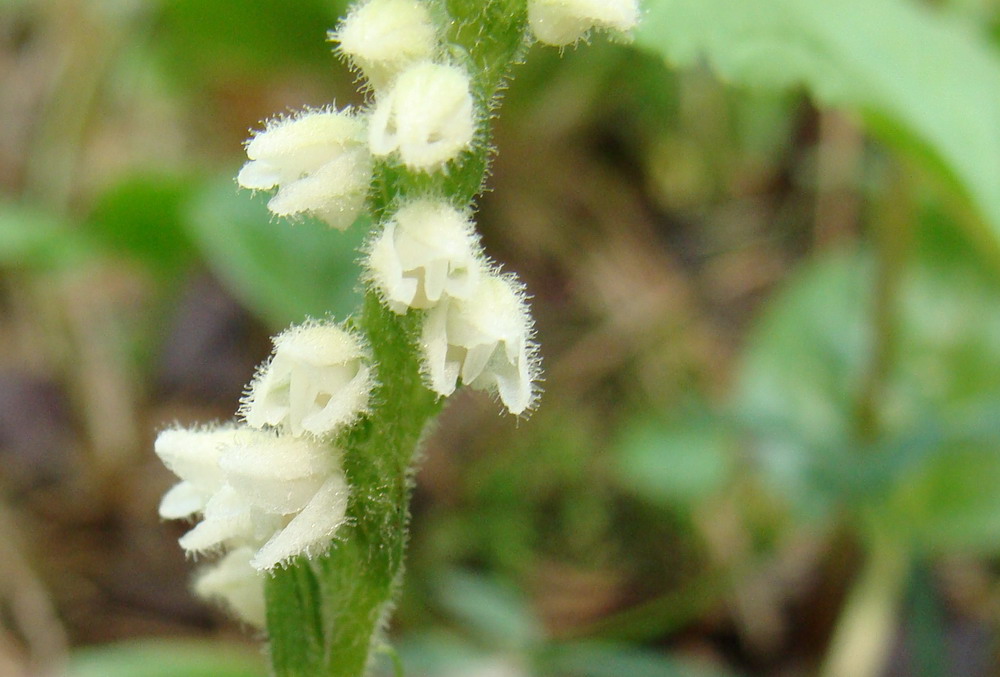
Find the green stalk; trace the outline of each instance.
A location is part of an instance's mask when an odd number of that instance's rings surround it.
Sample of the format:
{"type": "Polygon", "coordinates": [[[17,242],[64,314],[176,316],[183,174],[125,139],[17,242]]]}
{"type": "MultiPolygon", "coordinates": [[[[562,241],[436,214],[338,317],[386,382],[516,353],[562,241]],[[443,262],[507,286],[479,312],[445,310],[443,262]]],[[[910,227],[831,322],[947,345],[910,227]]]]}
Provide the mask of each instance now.
{"type": "MultiPolygon", "coordinates": [[[[355,326],[365,334],[372,349],[376,380],[370,414],[338,440],[351,493],[347,512],[349,520],[326,555],[312,560],[301,557],[266,581],[267,620],[273,671],[279,677],[360,677],[365,674],[380,643],[402,576],[408,528],[411,478],[420,440],[429,422],[443,405],[424,385],[420,371],[420,314],[414,310],[401,317],[383,307],[373,292],[368,292],[355,326]]],[[[457,205],[468,205],[482,189],[489,163],[490,114],[497,107],[500,90],[525,46],[526,13],[525,0],[439,0],[436,10],[446,12],[451,58],[462,63],[472,75],[474,95],[482,113],[476,146],[443,171],[430,174],[414,172],[394,163],[378,164],[371,201],[373,215],[378,221],[405,199],[433,194],[449,197],[457,205]]]]}

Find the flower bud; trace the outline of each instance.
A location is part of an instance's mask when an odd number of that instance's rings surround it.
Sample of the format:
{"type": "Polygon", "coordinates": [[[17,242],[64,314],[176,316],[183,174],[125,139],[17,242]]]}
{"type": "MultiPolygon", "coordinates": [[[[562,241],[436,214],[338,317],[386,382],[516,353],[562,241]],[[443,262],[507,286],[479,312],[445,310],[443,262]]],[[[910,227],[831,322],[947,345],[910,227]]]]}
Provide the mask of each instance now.
{"type": "Polygon", "coordinates": [[[323,109],[300,112],[297,116],[270,120],[263,131],[258,132],[245,144],[249,160],[240,171],[237,180],[242,187],[255,190],[279,189],[267,204],[270,211],[279,216],[310,214],[341,230],[351,225],[363,207],[372,176],[371,158],[364,144],[365,131],[362,119],[349,113],[323,109]]]}
{"type": "Polygon", "coordinates": [[[369,124],[369,148],[374,155],[383,157],[397,152],[402,163],[412,170],[434,171],[471,146],[476,126],[469,78],[465,71],[455,66],[422,61],[411,65],[399,74],[387,91],[379,93],[369,124]]]}
{"type": "Polygon", "coordinates": [[[370,370],[366,363],[366,352],[357,338],[336,325],[311,322],[287,330],[274,339],[274,356],[258,373],[250,386],[241,408],[241,414],[251,427],[283,426],[296,436],[306,432],[321,436],[331,433],[352,422],[367,409],[371,385],[370,370]]]}
{"type": "Polygon", "coordinates": [[[446,295],[455,298],[468,298],[479,281],[482,257],[474,227],[464,214],[443,200],[419,199],[404,205],[386,224],[382,233],[371,247],[367,261],[371,277],[387,304],[395,313],[403,314],[409,308],[432,308],[446,295]]]}
{"type": "Polygon", "coordinates": [[[351,63],[363,73],[374,88],[384,88],[408,63],[432,57],[438,43],[435,28],[425,4],[416,0],[371,0],[355,7],[336,31],[329,33],[330,40],[339,43],[339,51],[350,59],[351,63]]]}
{"type": "Polygon", "coordinates": [[[584,37],[591,29],[600,28],[624,32],[636,27],[639,17],[638,0],[529,0],[528,5],[529,26],[537,39],[544,43],[556,46],[562,46],[571,44],[584,37]]]}

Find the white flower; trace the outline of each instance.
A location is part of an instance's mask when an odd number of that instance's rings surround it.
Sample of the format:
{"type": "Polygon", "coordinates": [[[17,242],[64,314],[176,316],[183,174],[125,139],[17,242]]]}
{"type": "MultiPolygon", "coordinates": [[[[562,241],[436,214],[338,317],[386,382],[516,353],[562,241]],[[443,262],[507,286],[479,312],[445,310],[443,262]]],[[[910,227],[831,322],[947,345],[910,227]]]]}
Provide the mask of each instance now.
{"type": "Polygon", "coordinates": [[[638,0],[528,0],[528,15],[530,28],[538,40],[551,45],[562,46],[573,43],[586,35],[591,29],[600,28],[624,32],[632,29],[637,25],[639,18],[638,0]]]}
{"type": "Polygon", "coordinates": [[[358,415],[367,409],[372,382],[364,348],[355,336],[333,324],[311,322],[288,329],[274,339],[274,356],[258,373],[250,387],[240,411],[249,425],[259,429],[265,426],[284,426],[294,435],[301,435],[304,431],[317,435],[325,435],[353,422],[358,415]]]}
{"type": "Polygon", "coordinates": [[[194,592],[204,599],[219,601],[236,616],[245,622],[257,628],[263,628],[266,624],[266,608],[264,592],[264,576],[250,565],[250,560],[254,553],[251,547],[241,547],[230,552],[217,562],[203,568],[194,581],[194,592]]]}
{"type": "Polygon", "coordinates": [[[491,274],[483,278],[471,296],[466,299],[448,299],[429,311],[424,323],[422,338],[425,366],[432,390],[447,397],[455,390],[458,379],[471,387],[495,391],[511,413],[518,415],[531,408],[537,396],[537,380],[540,375],[540,366],[533,338],[533,324],[521,287],[512,277],[491,274]]]}
{"type": "Polygon", "coordinates": [[[351,225],[363,207],[372,176],[372,161],[364,143],[365,127],[361,118],[346,112],[324,109],[305,111],[293,117],[271,119],[264,130],[256,133],[245,145],[249,160],[238,174],[237,182],[245,188],[257,190],[279,189],[267,204],[270,211],[278,216],[291,216],[302,213],[310,214],[341,230],[351,225]]]}
{"type": "Polygon", "coordinates": [[[446,295],[453,298],[467,298],[477,285],[483,263],[475,230],[465,214],[443,200],[419,199],[404,205],[386,224],[382,233],[372,246],[367,261],[371,276],[387,304],[395,313],[403,314],[409,308],[431,308],[446,295]]]}
{"type": "Polygon", "coordinates": [[[180,428],[171,428],[160,432],[154,444],[155,452],[167,467],[182,480],[167,492],[161,502],[159,512],[164,519],[183,519],[203,511],[211,496],[217,492],[223,483],[222,474],[218,461],[223,448],[234,440],[237,433],[237,426],[226,425],[218,427],[191,430],[180,428]]]}
{"type": "Polygon", "coordinates": [[[376,88],[384,87],[404,67],[411,62],[432,57],[437,45],[436,30],[425,4],[416,0],[370,0],[352,10],[337,31],[329,33],[330,40],[339,43],[339,48],[376,88]]]}
{"type": "Polygon", "coordinates": [[[369,124],[369,146],[372,153],[379,157],[398,152],[401,161],[410,169],[430,171],[438,169],[471,146],[476,126],[469,76],[457,66],[422,61],[412,64],[400,73],[387,91],[379,93],[369,124]]]}
{"type": "Polygon", "coordinates": [[[328,547],[335,532],[344,521],[349,491],[340,466],[339,452],[332,447],[309,438],[290,436],[245,428],[237,431],[230,442],[222,447],[216,462],[223,482],[204,506],[202,520],[180,539],[181,546],[191,554],[249,547],[254,551],[248,562],[258,571],[269,570],[299,555],[314,555],[328,547]]]}
{"type": "Polygon", "coordinates": [[[270,570],[300,555],[311,557],[319,555],[327,550],[336,531],[345,522],[349,493],[349,488],[343,475],[339,471],[329,476],[302,510],[297,514],[260,549],[250,563],[258,570],[270,570]]]}

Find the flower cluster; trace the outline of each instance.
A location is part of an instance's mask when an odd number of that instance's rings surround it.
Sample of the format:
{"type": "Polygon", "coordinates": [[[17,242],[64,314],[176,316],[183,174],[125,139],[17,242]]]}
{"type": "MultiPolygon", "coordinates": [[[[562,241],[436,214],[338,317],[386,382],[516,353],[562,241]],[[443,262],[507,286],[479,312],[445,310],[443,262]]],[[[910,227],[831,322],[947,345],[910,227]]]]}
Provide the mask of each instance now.
{"type": "Polygon", "coordinates": [[[221,599],[235,614],[254,625],[263,625],[263,574],[299,556],[325,552],[345,517],[349,491],[332,438],[366,410],[372,384],[365,350],[356,337],[335,325],[311,322],[290,329],[276,338],[274,356],[257,372],[241,408],[246,425],[230,424],[199,429],[169,428],[158,435],[154,451],[181,480],[163,498],[159,512],[165,519],[201,519],[179,542],[191,554],[226,552],[225,556],[200,575],[194,589],[203,596],[221,599]]]}
{"type": "Polygon", "coordinates": [[[602,29],[626,33],[638,24],[639,16],[638,0],[528,0],[529,25],[534,35],[539,41],[550,45],[561,46],[572,44],[583,38],[593,29],[602,29]]]}
{"type": "MultiPolygon", "coordinates": [[[[492,392],[514,416],[528,412],[537,400],[540,371],[532,319],[523,285],[484,254],[468,204],[455,203],[442,188],[447,177],[466,168],[466,160],[486,151],[476,135],[488,113],[464,66],[463,53],[444,42],[444,7],[426,0],[360,0],[330,36],[338,51],[365,81],[370,102],[358,109],[318,108],[270,120],[246,142],[247,161],[236,180],[250,190],[273,191],[267,208],[278,217],[312,216],[342,230],[352,225],[373,199],[382,218],[365,251],[366,282],[388,310],[399,315],[416,313],[420,321],[419,347],[426,387],[444,398],[463,385],[492,392]],[[386,176],[409,176],[410,194],[385,206],[386,176]]],[[[238,412],[243,422],[193,429],[171,428],[158,435],[154,451],[181,480],[163,498],[159,513],[165,518],[198,521],[179,541],[189,554],[222,554],[195,579],[196,593],[220,600],[237,615],[257,627],[264,624],[263,576],[301,555],[311,556],[326,552],[346,518],[350,488],[342,470],[337,439],[369,411],[374,369],[365,343],[356,335],[332,323],[311,321],[276,336],[273,355],[255,374],[238,412]]],[[[570,45],[594,30],[628,31],[638,22],[638,0],[528,0],[529,29],[540,42],[570,45]]]]}

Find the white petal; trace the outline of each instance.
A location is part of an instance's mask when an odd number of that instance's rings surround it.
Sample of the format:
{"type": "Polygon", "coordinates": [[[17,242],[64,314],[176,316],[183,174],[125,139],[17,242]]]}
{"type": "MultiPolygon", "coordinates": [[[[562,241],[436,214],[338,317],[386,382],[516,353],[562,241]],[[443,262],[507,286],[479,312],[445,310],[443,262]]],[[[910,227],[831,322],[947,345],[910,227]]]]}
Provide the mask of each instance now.
{"type": "Polygon", "coordinates": [[[251,565],[259,571],[269,570],[299,555],[317,555],[322,553],[329,545],[337,529],[344,523],[348,501],[349,491],[344,477],[338,472],[329,477],[305,508],[262,547],[251,561],[251,565]]]}
{"type": "Polygon", "coordinates": [[[282,185],[278,192],[268,203],[269,211],[280,216],[290,216],[301,213],[310,213],[322,219],[333,227],[343,230],[354,222],[363,206],[368,189],[371,175],[371,164],[367,152],[362,149],[352,149],[341,153],[319,167],[312,173],[282,185]]]}
{"type": "Polygon", "coordinates": [[[313,171],[326,162],[342,148],[357,142],[363,133],[363,123],[350,113],[330,110],[306,110],[293,117],[270,120],[265,130],[255,133],[247,144],[246,151],[250,160],[267,160],[276,165],[288,163],[302,165],[301,171],[313,171]]]}
{"type": "Polygon", "coordinates": [[[280,519],[255,510],[247,501],[230,487],[225,486],[210,499],[206,505],[203,520],[179,540],[181,547],[191,553],[214,551],[224,546],[259,542],[273,533],[280,524],[280,519]]]}
{"type": "Polygon", "coordinates": [[[264,160],[251,160],[242,167],[237,177],[238,184],[245,188],[255,190],[268,190],[279,184],[282,180],[281,171],[274,165],[264,160]]]}
{"type": "Polygon", "coordinates": [[[450,396],[455,390],[461,364],[460,360],[456,360],[450,345],[447,332],[448,317],[450,304],[447,300],[428,312],[423,322],[421,342],[424,368],[427,374],[431,390],[440,395],[450,396]]]}
{"type": "Polygon", "coordinates": [[[219,461],[227,482],[248,506],[271,514],[291,514],[303,508],[330,473],[339,468],[335,451],[325,445],[302,438],[277,437],[262,432],[261,438],[250,443],[229,447],[219,461]]]}
{"type": "Polygon", "coordinates": [[[179,477],[190,482],[204,492],[211,493],[222,484],[221,474],[218,468],[218,459],[224,446],[232,442],[238,430],[234,425],[224,425],[215,428],[195,429],[172,428],[163,431],[158,435],[154,444],[154,450],[166,466],[179,477]]]}
{"type": "Polygon", "coordinates": [[[159,508],[159,515],[165,519],[184,519],[203,511],[209,497],[206,493],[200,490],[193,484],[187,481],[182,481],[170,489],[162,498],[159,508]]]}
{"type": "Polygon", "coordinates": [[[300,424],[303,429],[316,435],[323,435],[348,424],[356,418],[359,412],[367,409],[371,388],[370,370],[362,365],[353,376],[340,388],[335,391],[324,384],[322,388],[316,388],[313,402],[302,413],[300,424]],[[323,399],[328,397],[326,404],[322,404],[323,399]]]}
{"type": "Polygon", "coordinates": [[[252,548],[242,547],[233,550],[216,563],[203,568],[194,582],[194,592],[204,599],[220,601],[227,609],[240,619],[258,629],[266,626],[266,607],[264,591],[264,577],[251,566],[249,562],[253,554],[252,548]]]}

